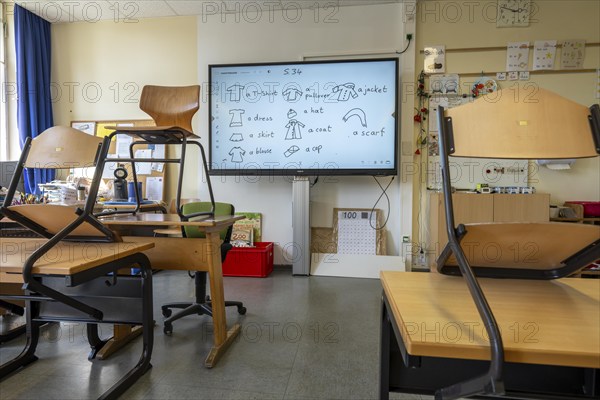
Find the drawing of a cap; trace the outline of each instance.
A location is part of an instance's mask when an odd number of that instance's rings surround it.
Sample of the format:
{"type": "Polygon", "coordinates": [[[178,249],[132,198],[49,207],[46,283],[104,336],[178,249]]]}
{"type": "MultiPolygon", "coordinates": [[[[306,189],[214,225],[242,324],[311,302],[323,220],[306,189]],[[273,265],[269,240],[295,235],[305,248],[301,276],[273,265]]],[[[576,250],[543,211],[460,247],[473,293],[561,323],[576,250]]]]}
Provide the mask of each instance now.
{"type": "Polygon", "coordinates": [[[287,116],[289,119],[293,118],[298,114],[292,109],[290,109],[287,114],[287,116]]]}
{"type": "Polygon", "coordinates": [[[284,152],[285,157],[289,157],[300,150],[298,146],[294,145],[288,149],[288,150],[284,152]]]}

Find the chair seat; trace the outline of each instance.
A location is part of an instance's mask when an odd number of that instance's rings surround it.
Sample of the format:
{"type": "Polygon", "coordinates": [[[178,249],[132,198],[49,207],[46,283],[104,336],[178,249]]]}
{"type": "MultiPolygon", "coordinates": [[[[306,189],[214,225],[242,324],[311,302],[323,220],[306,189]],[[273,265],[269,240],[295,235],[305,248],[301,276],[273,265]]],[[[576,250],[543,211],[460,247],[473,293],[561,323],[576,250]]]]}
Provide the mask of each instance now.
{"type": "MultiPolygon", "coordinates": [[[[461,246],[471,267],[506,268],[514,268],[544,270],[550,270],[561,266],[563,261],[600,239],[600,226],[580,224],[551,222],[547,223],[485,223],[465,224],[466,234],[461,241],[461,246]]],[[[452,255],[444,266],[458,266],[456,259],[452,255]]]]}
{"type": "Polygon", "coordinates": [[[181,127],[173,125],[168,125],[166,126],[148,126],[130,127],[112,126],[108,126],[107,129],[109,129],[137,136],[150,134],[154,132],[160,132],[171,133],[175,135],[181,136],[185,136],[187,138],[200,138],[192,132],[185,129],[181,127]]]}

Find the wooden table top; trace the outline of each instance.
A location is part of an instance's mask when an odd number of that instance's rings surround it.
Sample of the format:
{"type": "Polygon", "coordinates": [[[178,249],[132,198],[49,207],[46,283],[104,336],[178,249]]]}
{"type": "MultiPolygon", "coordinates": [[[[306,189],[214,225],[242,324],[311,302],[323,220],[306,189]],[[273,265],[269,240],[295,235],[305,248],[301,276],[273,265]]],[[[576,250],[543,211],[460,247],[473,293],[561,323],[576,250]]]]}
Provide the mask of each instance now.
{"type": "MultiPolygon", "coordinates": [[[[549,281],[498,279],[483,279],[479,281],[502,333],[506,361],[537,364],[600,368],[600,280],[571,278],[549,281]]],[[[409,354],[417,356],[427,356],[489,360],[490,354],[486,332],[469,293],[466,283],[462,278],[430,273],[401,272],[383,271],[381,275],[381,281],[392,312],[409,354]]]]}
{"type": "Polygon", "coordinates": [[[112,225],[155,226],[185,226],[208,227],[215,227],[229,225],[238,220],[245,218],[244,216],[217,216],[197,217],[190,221],[181,221],[179,214],[160,214],[141,213],[134,215],[115,215],[107,217],[103,217],[99,218],[102,223],[108,226],[112,225]]]}
{"type": "MultiPolygon", "coordinates": [[[[84,242],[59,242],[56,246],[38,260],[33,269],[33,274],[56,275],[71,275],[135,253],[141,252],[154,247],[154,243],[144,243],[120,242],[106,243],[84,242]]],[[[1,256],[0,261],[0,272],[10,274],[21,274],[25,262],[32,253],[48,241],[46,239],[4,238],[0,241],[1,256]]]]}

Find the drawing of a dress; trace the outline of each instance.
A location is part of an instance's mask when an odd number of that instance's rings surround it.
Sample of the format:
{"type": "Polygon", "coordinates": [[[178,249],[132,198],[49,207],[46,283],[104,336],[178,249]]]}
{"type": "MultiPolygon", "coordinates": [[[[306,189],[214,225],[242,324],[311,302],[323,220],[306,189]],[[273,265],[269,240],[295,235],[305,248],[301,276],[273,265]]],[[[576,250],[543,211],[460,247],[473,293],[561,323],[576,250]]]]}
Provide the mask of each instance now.
{"type": "Polygon", "coordinates": [[[301,134],[301,128],[305,127],[306,126],[302,123],[294,119],[291,119],[286,126],[288,129],[285,139],[285,140],[302,139],[301,134]]]}

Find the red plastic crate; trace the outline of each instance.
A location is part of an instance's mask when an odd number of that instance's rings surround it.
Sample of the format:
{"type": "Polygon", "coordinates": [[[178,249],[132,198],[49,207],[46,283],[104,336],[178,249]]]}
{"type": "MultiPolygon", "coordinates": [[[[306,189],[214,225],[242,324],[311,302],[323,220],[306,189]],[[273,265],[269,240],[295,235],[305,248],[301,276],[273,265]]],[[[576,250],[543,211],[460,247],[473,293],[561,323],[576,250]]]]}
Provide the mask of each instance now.
{"type": "Polygon", "coordinates": [[[596,201],[566,201],[565,203],[579,204],[583,206],[584,210],[584,217],[600,217],[600,202],[596,201]]]}
{"type": "Polygon", "coordinates": [[[255,242],[255,247],[234,247],[228,252],[222,268],[224,276],[262,277],[267,277],[273,270],[273,242],[255,242]]]}

